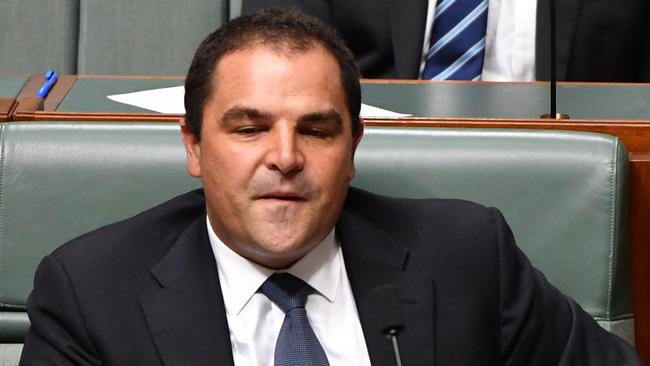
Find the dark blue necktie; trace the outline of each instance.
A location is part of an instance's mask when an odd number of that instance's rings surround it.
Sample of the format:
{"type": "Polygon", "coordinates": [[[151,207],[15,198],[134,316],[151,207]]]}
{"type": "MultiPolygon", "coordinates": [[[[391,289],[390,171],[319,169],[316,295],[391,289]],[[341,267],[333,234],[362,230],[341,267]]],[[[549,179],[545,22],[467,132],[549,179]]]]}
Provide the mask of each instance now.
{"type": "Polygon", "coordinates": [[[427,52],[425,67],[421,79],[446,80],[480,80],[485,52],[485,39],[487,22],[488,0],[439,0],[435,10],[435,15],[431,35],[430,47],[427,52]]]}
{"type": "Polygon", "coordinates": [[[309,294],[313,292],[312,288],[300,279],[288,273],[275,273],[262,284],[261,291],[273,302],[284,311],[286,315],[276,342],[274,361],[274,366],[325,366],[329,364],[325,353],[308,321],[305,305],[309,294]]]}

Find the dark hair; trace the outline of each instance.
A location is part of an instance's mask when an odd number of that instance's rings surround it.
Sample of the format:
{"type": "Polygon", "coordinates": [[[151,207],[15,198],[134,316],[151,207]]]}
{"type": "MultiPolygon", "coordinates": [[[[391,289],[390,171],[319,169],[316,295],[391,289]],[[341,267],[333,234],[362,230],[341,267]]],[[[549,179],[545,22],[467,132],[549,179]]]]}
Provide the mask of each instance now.
{"type": "Polygon", "coordinates": [[[294,9],[284,8],[270,8],[239,17],[228,22],[212,33],[200,44],[194,56],[185,81],[185,96],[186,122],[190,131],[199,139],[204,108],[207,98],[212,94],[211,83],[217,65],[221,58],[227,54],[261,45],[268,46],[281,52],[306,52],[319,44],[335,57],[340,67],[342,84],[345,94],[347,107],[351,116],[353,134],[357,132],[361,123],[359,118],[361,95],[359,79],[360,73],[352,54],[334,30],[317,19],[306,15],[294,9]]]}

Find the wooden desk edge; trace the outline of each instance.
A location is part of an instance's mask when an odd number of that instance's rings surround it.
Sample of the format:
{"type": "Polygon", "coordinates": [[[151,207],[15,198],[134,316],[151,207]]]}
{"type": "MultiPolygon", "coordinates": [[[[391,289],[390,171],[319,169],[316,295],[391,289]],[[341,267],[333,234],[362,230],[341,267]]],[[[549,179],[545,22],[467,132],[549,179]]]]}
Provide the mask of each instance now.
{"type": "Polygon", "coordinates": [[[629,152],[630,162],[630,175],[629,179],[630,185],[630,203],[630,256],[632,287],[635,318],[635,337],[636,349],[639,354],[646,362],[650,362],[650,224],[650,152],[629,152]]]}
{"type": "Polygon", "coordinates": [[[16,106],[16,102],[14,98],[0,98],[0,121],[5,122],[3,121],[8,121],[10,120],[14,110],[16,106]]]}
{"type": "MultiPolygon", "coordinates": [[[[32,75],[27,82],[17,97],[18,105],[15,114],[14,119],[27,113],[36,112],[35,108],[39,105],[30,101],[37,96],[36,95],[44,80],[44,75],[32,75]],[[28,101],[28,102],[21,105],[21,101],[28,101]]],[[[42,106],[44,110],[55,110],[71,89],[77,79],[77,75],[61,75],[45,99],[42,106]]]]}
{"type": "MultiPolygon", "coordinates": [[[[368,126],[428,127],[506,128],[561,129],[568,127],[607,127],[618,128],[622,127],[645,128],[650,128],[650,121],[640,120],[584,119],[552,120],[537,118],[504,118],[492,117],[488,118],[464,117],[444,117],[438,118],[424,117],[374,118],[362,118],[364,124],[368,126]]],[[[97,118],[109,118],[138,121],[143,119],[174,120],[181,118],[183,114],[166,114],[154,112],[96,112],[58,111],[46,109],[42,111],[20,111],[21,115],[30,120],[43,120],[45,116],[49,117],[54,116],[63,120],[79,120],[74,116],[81,115],[97,118]]]]}
{"type": "Polygon", "coordinates": [[[65,112],[43,111],[31,111],[25,112],[17,110],[14,116],[14,120],[31,121],[73,121],[106,122],[110,121],[125,122],[171,122],[176,123],[185,115],[173,114],[143,113],[117,113],[95,112],[65,112]]]}

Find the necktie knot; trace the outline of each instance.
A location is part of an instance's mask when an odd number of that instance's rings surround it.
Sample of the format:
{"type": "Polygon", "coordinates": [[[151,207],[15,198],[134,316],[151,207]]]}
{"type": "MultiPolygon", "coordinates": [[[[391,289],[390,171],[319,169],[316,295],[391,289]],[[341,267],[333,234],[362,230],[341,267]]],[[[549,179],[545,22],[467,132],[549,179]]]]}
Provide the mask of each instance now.
{"type": "Polygon", "coordinates": [[[300,279],[288,273],[274,273],[262,284],[261,289],[262,293],[266,296],[286,313],[296,308],[304,308],[309,294],[313,292],[313,288],[300,279]]]}

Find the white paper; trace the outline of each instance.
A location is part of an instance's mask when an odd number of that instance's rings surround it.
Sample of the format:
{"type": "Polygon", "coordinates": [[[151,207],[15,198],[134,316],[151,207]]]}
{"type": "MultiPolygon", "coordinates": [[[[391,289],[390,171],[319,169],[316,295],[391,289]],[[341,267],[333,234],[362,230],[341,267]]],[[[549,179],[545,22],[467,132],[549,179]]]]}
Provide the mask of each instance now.
{"type": "Polygon", "coordinates": [[[411,116],[411,114],[405,114],[392,111],[388,110],[362,103],[361,108],[360,114],[361,118],[395,118],[411,116]]]}
{"type": "MultiPolygon", "coordinates": [[[[126,104],[161,113],[170,114],[185,114],[184,103],[184,86],[178,86],[176,87],[171,87],[121,94],[107,96],[108,99],[121,103],[126,104]]],[[[372,106],[366,104],[362,104],[360,114],[362,118],[395,118],[409,116],[411,114],[404,114],[372,106]]]]}
{"type": "Polygon", "coordinates": [[[179,86],[175,87],[171,87],[121,94],[107,96],[108,99],[121,103],[126,104],[161,113],[170,114],[185,114],[184,101],[184,86],[179,86]]]}

